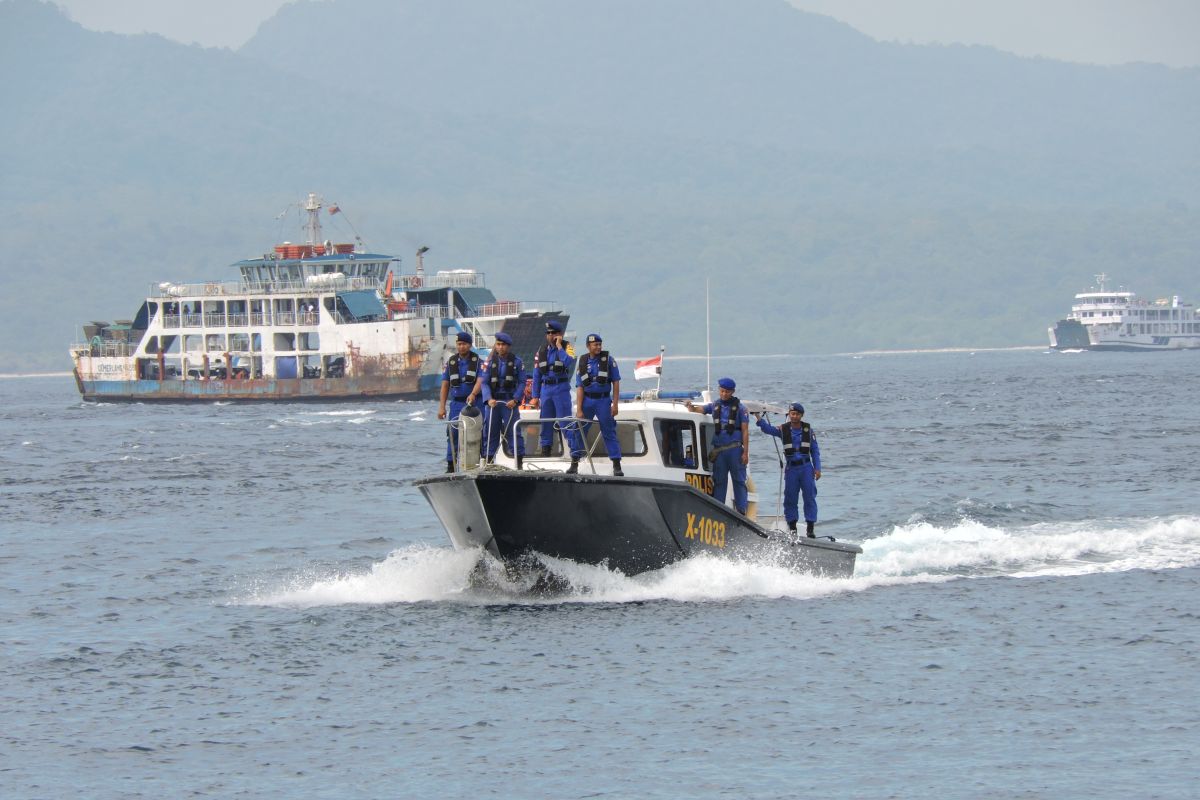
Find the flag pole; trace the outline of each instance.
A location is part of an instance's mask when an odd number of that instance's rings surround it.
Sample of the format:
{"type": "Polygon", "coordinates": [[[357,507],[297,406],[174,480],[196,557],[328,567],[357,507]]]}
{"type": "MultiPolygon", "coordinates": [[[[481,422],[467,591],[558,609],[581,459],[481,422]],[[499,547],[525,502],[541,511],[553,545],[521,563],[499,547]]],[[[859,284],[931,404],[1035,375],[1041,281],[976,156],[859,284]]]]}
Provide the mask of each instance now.
{"type": "Polygon", "coordinates": [[[711,336],[710,313],[709,288],[709,279],[706,277],[706,387],[706,391],[710,391],[712,386],[711,377],[711,336]]]}
{"type": "Polygon", "coordinates": [[[665,350],[665,345],[660,345],[660,362],[657,371],[657,376],[656,395],[661,389],[661,382],[665,350]]]}

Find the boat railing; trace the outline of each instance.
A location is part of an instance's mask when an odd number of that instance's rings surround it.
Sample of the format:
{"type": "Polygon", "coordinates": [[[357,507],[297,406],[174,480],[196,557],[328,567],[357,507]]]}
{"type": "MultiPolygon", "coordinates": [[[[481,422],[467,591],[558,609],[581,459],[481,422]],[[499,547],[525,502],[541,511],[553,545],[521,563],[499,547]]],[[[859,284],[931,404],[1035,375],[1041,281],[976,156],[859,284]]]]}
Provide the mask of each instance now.
{"type": "Polygon", "coordinates": [[[343,277],[330,285],[313,285],[300,278],[284,278],[268,281],[230,281],[180,284],[160,283],[152,285],[148,296],[164,298],[207,297],[296,293],[308,294],[332,291],[378,289],[381,282],[377,277],[343,277]]]}
{"type": "Polygon", "coordinates": [[[201,314],[197,313],[186,313],[182,315],[183,327],[193,327],[198,328],[202,327],[203,318],[201,314]]]}
{"type": "Polygon", "coordinates": [[[247,327],[249,323],[249,316],[244,313],[232,313],[228,315],[228,325],[231,327],[247,327]]]}
{"type": "Polygon", "coordinates": [[[162,326],[165,328],[179,328],[181,325],[181,317],[179,313],[172,314],[168,313],[163,315],[162,320],[162,326]]]}
{"type": "Polygon", "coordinates": [[[106,340],[81,343],[74,346],[73,350],[82,355],[89,355],[93,357],[129,357],[135,353],[138,346],[137,342],[115,341],[106,340]]]}
{"type": "Polygon", "coordinates": [[[433,274],[426,273],[422,276],[412,275],[399,275],[399,284],[402,288],[409,289],[473,288],[482,288],[486,286],[486,278],[485,273],[472,270],[453,270],[449,271],[439,271],[433,274]]]}
{"type": "Polygon", "coordinates": [[[464,316],[472,317],[507,316],[530,312],[553,313],[561,313],[564,309],[560,303],[554,301],[534,300],[521,300],[519,301],[498,301],[493,303],[485,304],[475,308],[464,316]]]}

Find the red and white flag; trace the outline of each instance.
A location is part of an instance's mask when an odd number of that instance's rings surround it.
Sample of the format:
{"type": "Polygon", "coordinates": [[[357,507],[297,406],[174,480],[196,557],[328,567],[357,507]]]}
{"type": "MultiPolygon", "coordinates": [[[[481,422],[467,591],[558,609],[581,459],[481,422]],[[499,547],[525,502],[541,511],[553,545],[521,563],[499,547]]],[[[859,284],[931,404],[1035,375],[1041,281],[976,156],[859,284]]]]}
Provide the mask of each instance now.
{"type": "Polygon", "coordinates": [[[641,380],[655,377],[661,374],[662,366],[662,354],[650,359],[636,361],[635,372],[634,376],[636,380],[641,380]]]}
{"type": "Polygon", "coordinates": [[[327,209],[329,216],[335,215],[340,212],[340,207],[336,204],[331,204],[327,209]]]}

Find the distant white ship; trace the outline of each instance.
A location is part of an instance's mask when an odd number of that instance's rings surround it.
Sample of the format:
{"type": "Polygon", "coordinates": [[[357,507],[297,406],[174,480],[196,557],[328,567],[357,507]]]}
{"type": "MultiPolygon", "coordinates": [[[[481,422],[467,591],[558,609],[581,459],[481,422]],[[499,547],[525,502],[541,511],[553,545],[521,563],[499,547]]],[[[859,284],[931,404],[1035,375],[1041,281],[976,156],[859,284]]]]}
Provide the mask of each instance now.
{"type": "Polygon", "coordinates": [[[1133,292],[1124,290],[1110,291],[1106,289],[1107,275],[1100,274],[1096,276],[1098,288],[1076,294],[1070,314],[1047,330],[1051,347],[1060,350],[1082,349],[1120,351],[1156,351],[1200,348],[1200,318],[1194,305],[1182,303],[1178,295],[1153,301],[1137,299],[1133,292]]]}

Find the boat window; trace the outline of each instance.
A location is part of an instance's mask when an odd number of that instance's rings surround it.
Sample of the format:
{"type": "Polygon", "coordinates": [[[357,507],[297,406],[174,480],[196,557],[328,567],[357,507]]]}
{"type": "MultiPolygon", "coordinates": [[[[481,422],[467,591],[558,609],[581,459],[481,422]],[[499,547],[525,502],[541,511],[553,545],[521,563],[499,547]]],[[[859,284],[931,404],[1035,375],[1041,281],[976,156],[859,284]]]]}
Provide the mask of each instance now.
{"type": "MultiPolygon", "coordinates": [[[[633,421],[619,420],[617,426],[617,437],[621,450],[622,456],[639,456],[644,455],[648,452],[641,424],[633,421]]],[[[588,425],[585,434],[585,449],[589,452],[603,456],[606,452],[603,442],[596,443],[598,439],[602,439],[599,423],[588,425]]]]}
{"type": "Polygon", "coordinates": [[[693,422],[689,420],[661,419],[658,423],[656,433],[664,466],[685,469],[695,469],[697,465],[696,454],[698,450],[696,432],[693,422]]]}

